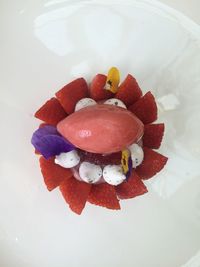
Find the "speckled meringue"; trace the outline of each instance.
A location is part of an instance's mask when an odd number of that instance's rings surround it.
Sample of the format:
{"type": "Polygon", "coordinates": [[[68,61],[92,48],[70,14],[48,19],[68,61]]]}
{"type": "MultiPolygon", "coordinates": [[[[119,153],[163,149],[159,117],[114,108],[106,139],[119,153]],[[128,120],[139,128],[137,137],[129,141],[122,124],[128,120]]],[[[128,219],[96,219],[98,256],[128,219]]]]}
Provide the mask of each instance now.
{"type": "Polygon", "coordinates": [[[72,150],[72,151],[64,153],[62,153],[59,155],[55,157],[55,163],[65,168],[71,168],[79,164],[80,160],[80,158],[76,150],[72,150]]]}
{"type": "Polygon", "coordinates": [[[141,164],[144,158],[144,153],[142,147],[137,144],[133,144],[127,148],[130,150],[131,154],[132,162],[133,164],[133,168],[135,168],[141,164]]]}
{"type": "Polygon", "coordinates": [[[123,172],[121,165],[106,165],[103,170],[103,177],[104,179],[108,184],[115,185],[115,186],[122,183],[126,178],[125,174],[123,172]]]}
{"type": "Polygon", "coordinates": [[[101,179],[102,175],[102,168],[98,165],[88,162],[85,161],[81,163],[79,169],[79,175],[82,180],[88,183],[95,183],[99,181],[101,179]]]}
{"type": "Polygon", "coordinates": [[[120,100],[116,98],[112,98],[107,100],[103,103],[105,104],[108,104],[113,105],[127,109],[126,105],[120,100]]]}
{"type": "Polygon", "coordinates": [[[83,98],[79,100],[76,104],[75,108],[75,112],[79,110],[88,106],[91,106],[97,104],[97,102],[91,98],[83,98]]]}

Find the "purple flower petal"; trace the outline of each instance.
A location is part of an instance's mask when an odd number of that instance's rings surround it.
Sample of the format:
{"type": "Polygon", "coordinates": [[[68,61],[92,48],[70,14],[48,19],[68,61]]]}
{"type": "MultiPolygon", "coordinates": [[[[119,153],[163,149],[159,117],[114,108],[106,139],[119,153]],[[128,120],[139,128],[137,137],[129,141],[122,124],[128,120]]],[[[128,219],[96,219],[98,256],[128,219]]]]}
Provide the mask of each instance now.
{"type": "Polygon", "coordinates": [[[50,135],[56,135],[61,136],[58,132],[56,128],[56,127],[50,125],[46,125],[38,129],[34,132],[32,140],[34,137],[34,143],[36,140],[40,140],[43,136],[50,135]]]}
{"type": "Polygon", "coordinates": [[[74,145],[72,144],[60,135],[57,131],[55,127],[51,126],[45,126],[41,128],[40,128],[34,132],[31,141],[32,144],[35,148],[38,151],[47,159],[54,156],[58,155],[63,152],[67,152],[71,151],[75,149],[74,145]]]}
{"type": "Polygon", "coordinates": [[[61,154],[59,153],[68,152],[74,150],[75,148],[72,144],[65,140],[63,137],[54,135],[47,135],[43,137],[35,144],[34,145],[36,149],[37,150],[45,157],[43,158],[50,159],[48,158],[61,154]]]}
{"type": "Polygon", "coordinates": [[[131,156],[129,156],[128,163],[128,172],[126,174],[126,180],[127,178],[127,181],[130,176],[132,172],[132,161],[131,156]]]}

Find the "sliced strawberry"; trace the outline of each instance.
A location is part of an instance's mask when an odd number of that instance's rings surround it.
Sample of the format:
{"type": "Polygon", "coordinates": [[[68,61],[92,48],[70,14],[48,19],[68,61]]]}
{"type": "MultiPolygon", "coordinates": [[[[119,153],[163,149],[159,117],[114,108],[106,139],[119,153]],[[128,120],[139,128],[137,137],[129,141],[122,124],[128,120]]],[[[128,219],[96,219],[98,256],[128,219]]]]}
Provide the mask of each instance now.
{"type": "Polygon", "coordinates": [[[87,183],[78,181],[73,177],[72,177],[68,179],[64,180],[60,186],[60,190],[66,202],[68,203],[71,210],[78,214],[81,214],[82,211],[85,206],[88,196],[89,193],[91,189],[91,185],[87,183]]]}
{"type": "Polygon", "coordinates": [[[115,97],[121,100],[127,107],[131,105],[137,101],[142,95],[142,92],[136,80],[132,75],[128,74],[125,80],[120,85],[115,97]]]}
{"type": "Polygon", "coordinates": [[[148,192],[146,187],[142,181],[141,180],[139,176],[133,171],[131,177],[127,180],[129,181],[125,181],[121,184],[116,187],[117,196],[121,199],[126,199],[133,198],[137,196],[141,195],[147,192],[148,192]]]}
{"type": "Polygon", "coordinates": [[[93,204],[100,206],[105,207],[109,209],[113,209],[117,210],[121,208],[120,207],[119,200],[117,199],[115,187],[106,183],[102,183],[102,184],[93,185],[90,193],[88,197],[88,201],[93,204]]]}
{"type": "Polygon", "coordinates": [[[149,148],[158,149],[160,147],[164,133],[164,128],[165,128],[163,123],[159,123],[161,124],[149,124],[145,125],[144,130],[143,141],[143,145],[149,148]]]}
{"type": "Polygon", "coordinates": [[[51,125],[58,125],[56,124],[67,116],[67,115],[63,108],[57,99],[53,97],[49,100],[36,112],[34,116],[39,119],[51,125]]]}
{"type": "Polygon", "coordinates": [[[56,96],[63,107],[68,114],[70,114],[74,112],[75,106],[76,104],[79,100],[88,96],[88,87],[86,82],[84,78],[79,78],[75,80],[66,85],[56,93],[56,96]]]}
{"type": "Polygon", "coordinates": [[[141,165],[139,165],[136,169],[136,173],[143,179],[148,179],[152,177],[162,170],[164,167],[168,159],[168,158],[158,153],[153,150],[146,147],[143,147],[144,153],[144,159],[141,165]]]}
{"type": "Polygon", "coordinates": [[[82,150],[80,150],[79,153],[79,155],[81,159],[81,161],[86,161],[99,165],[119,164],[121,163],[121,152],[118,152],[107,155],[98,154],[94,153],[87,152],[82,150]]]}
{"type": "Polygon", "coordinates": [[[144,124],[146,124],[154,122],[157,118],[157,108],[156,104],[155,99],[151,92],[148,92],[134,104],[129,107],[129,110],[133,112],[144,124]]]}
{"type": "Polygon", "coordinates": [[[50,191],[59,186],[62,181],[71,177],[72,175],[71,170],[69,169],[64,168],[54,163],[54,158],[47,160],[43,157],[40,157],[40,166],[43,177],[48,190],[50,191]]]}
{"type": "Polygon", "coordinates": [[[93,79],[90,86],[90,97],[97,101],[103,100],[106,99],[112,98],[114,95],[111,91],[104,89],[106,84],[107,76],[102,74],[97,74],[93,79]]]}

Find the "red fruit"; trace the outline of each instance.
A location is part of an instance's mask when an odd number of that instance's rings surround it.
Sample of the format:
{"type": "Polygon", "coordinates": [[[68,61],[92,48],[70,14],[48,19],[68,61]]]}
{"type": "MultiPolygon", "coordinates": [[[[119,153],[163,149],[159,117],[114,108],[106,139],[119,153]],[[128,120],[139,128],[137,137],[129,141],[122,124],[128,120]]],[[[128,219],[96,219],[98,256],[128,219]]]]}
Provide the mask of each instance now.
{"type": "Polygon", "coordinates": [[[121,199],[126,199],[133,198],[137,196],[141,195],[147,192],[148,192],[147,188],[141,180],[139,176],[133,171],[133,172],[131,176],[128,180],[129,181],[125,181],[121,184],[116,187],[117,196],[121,199]]]}
{"type": "Polygon", "coordinates": [[[157,108],[156,104],[155,99],[151,92],[148,92],[134,104],[129,107],[129,110],[133,112],[144,124],[146,124],[154,122],[157,118],[157,108]]]}
{"type": "Polygon", "coordinates": [[[105,207],[109,209],[113,209],[117,210],[120,209],[119,200],[117,199],[115,187],[106,183],[101,183],[103,184],[93,185],[89,195],[88,197],[88,201],[93,204],[100,206],[105,207]]]}
{"type": "Polygon", "coordinates": [[[159,123],[161,124],[151,124],[145,125],[144,130],[143,141],[143,145],[149,148],[158,149],[160,147],[164,133],[164,123],[159,123]]]}
{"type": "Polygon", "coordinates": [[[45,158],[41,157],[40,158],[40,166],[43,177],[48,190],[50,191],[59,186],[62,181],[71,177],[72,175],[71,170],[69,169],[64,168],[54,163],[54,158],[53,158],[46,160],[45,158]]]}
{"type": "Polygon", "coordinates": [[[99,165],[119,164],[121,163],[121,152],[114,153],[106,155],[99,154],[87,152],[82,150],[80,150],[79,155],[81,159],[81,161],[86,161],[99,165]]]}
{"type": "Polygon", "coordinates": [[[56,97],[57,97],[60,103],[68,114],[70,114],[74,112],[75,106],[76,104],[79,100],[88,96],[88,87],[86,82],[84,78],[79,78],[75,80],[66,85],[56,93],[56,97]]]}
{"type": "Polygon", "coordinates": [[[84,182],[81,182],[77,180],[73,177],[70,178],[65,180],[60,186],[60,190],[66,202],[68,203],[71,210],[80,215],[82,211],[85,206],[88,196],[89,193],[91,189],[91,185],[84,182]]]}
{"type": "Polygon", "coordinates": [[[139,165],[136,169],[136,173],[143,179],[148,179],[152,177],[162,170],[164,167],[168,159],[168,158],[158,153],[153,150],[146,147],[143,147],[144,153],[144,159],[141,165],[139,165]]]}
{"type": "Polygon", "coordinates": [[[36,112],[34,116],[39,119],[47,123],[47,124],[54,125],[56,126],[58,122],[65,118],[67,115],[65,111],[58,101],[58,100],[54,97],[49,100],[36,112]]]}
{"type": "Polygon", "coordinates": [[[90,97],[97,101],[103,100],[106,99],[112,98],[114,95],[111,91],[104,89],[106,84],[107,76],[102,74],[97,74],[93,79],[90,86],[90,97]]]}
{"type": "Polygon", "coordinates": [[[128,74],[125,80],[120,85],[115,97],[118,99],[120,99],[127,107],[131,105],[137,101],[142,95],[142,92],[136,80],[132,75],[128,74]]]}

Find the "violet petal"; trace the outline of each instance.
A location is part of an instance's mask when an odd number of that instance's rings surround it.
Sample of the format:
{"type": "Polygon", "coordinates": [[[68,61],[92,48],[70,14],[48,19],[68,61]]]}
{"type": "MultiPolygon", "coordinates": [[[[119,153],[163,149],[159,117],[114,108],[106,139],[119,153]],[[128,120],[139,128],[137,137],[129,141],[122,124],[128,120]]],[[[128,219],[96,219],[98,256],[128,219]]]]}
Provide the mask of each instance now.
{"type": "Polygon", "coordinates": [[[49,158],[60,154],[60,153],[67,152],[74,150],[75,148],[73,145],[61,136],[53,135],[48,135],[44,136],[39,140],[36,143],[32,142],[32,143],[38,152],[39,151],[44,157],[44,158],[49,159],[49,158]]]}
{"type": "Polygon", "coordinates": [[[48,125],[45,126],[40,128],[36,130],[33,134],[31,141],[32,144],[35,148],[38,151],[47,159],[53,156],[58,155],[63,152],[68,152],[74,149],[75,147],[58,133],[56,127],[48,125]]]}
{"type": "Polygon", "coordinates": [[[43,136],[50,135],[56,135],[60,136],[60,135],[57,130],[56,127],[50,125],[46,125],[36,130],[33,135],[32,140],[33,138],[35,143],[36,141],[41,139],[43,136]]]}
{"type": "Polygon", "coordinates": [[[130,176],[132,172],[132,161],[131,156],[129,156],[128,163],[128,172],[126,174],[126,180],[127,178],[127,181],[130,176]]]}

